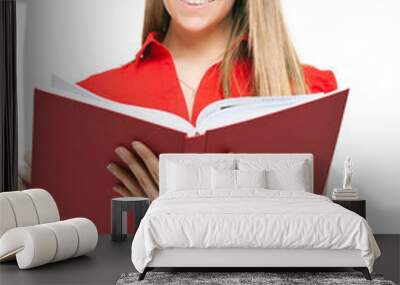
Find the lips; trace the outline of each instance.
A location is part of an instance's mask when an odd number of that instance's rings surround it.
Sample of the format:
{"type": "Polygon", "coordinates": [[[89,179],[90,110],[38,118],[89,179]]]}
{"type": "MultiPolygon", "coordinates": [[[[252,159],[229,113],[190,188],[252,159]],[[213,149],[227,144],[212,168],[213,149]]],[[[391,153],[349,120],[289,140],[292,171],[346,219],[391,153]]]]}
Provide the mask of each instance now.
{"type": "Polygon", "coordinates": [[[188,5],[193,6],[199,6],[209,3],[216,1],[214,0],[180,0],[183,2],[188,5]]]}

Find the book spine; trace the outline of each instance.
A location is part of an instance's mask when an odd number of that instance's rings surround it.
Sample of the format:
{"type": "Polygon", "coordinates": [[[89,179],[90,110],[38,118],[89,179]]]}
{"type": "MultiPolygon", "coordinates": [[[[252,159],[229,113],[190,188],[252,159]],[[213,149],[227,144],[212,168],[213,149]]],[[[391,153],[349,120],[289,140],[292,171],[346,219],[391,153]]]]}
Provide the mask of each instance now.
{"type": "Polygon", "coordinates": [[[183,148],[183,152],[186,153],[202,153],[206,152],[206,136],[205,134],[203,135],[198,135],[191,137],[186,137],[184,143],[183,148]]]}

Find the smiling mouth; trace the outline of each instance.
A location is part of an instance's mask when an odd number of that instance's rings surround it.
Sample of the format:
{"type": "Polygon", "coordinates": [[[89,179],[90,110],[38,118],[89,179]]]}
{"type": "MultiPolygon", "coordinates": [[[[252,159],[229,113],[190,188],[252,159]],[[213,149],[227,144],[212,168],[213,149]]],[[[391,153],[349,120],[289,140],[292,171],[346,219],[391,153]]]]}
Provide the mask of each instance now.
{"type": "Polygon", "coordinates": [[[188,5],[193,6],[199,6],[209,3],[216,1],[214,0],[180,0],[183,2],[188,5]]]}

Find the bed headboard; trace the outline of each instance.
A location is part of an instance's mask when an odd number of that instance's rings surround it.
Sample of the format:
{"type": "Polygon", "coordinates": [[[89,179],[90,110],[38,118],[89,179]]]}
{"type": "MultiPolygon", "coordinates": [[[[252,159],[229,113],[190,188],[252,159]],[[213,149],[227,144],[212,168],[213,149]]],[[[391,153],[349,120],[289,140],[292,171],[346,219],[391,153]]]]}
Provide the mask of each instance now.
{"type": "Polygon", "coordinates": [[[308,184],[308,189],[305,191],[313,193],[314,178],[313,175],[313,154],[255,154],[254,153],[250,154],[240,153],[242,154],[229,153],[195,154],[178,154],[172,153],[168,154],[160,154],[160,175],[159,180],[160,194],[166,193],[166,187],[168,178],[166,174],[167,165],[169,161],[173,162],[175,161],[177,162],[188,161],[192,163],[200,162],[215,162],[223,160],[230,160],[234,161],[238,159],[242,159],[251,160],[251,159],[258,160],[260,159],[273,161],[282,160],[286,160],[305,161],[309,167],[307,167],[309,173],[307,173],[309,183],[308,184]]]}

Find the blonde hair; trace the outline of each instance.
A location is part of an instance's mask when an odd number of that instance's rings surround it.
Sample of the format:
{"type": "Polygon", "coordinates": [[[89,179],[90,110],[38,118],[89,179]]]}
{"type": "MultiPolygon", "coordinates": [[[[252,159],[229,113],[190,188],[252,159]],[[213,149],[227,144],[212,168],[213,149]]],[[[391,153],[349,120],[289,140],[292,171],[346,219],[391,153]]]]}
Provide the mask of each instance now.
{"type": "MultiPolygon", "coordinates": [[[[232,27],[228,43],[221,65],[221,83],[225,97],[231,96],[231,83],[238,85],[236,79],[232,74],[236,60],[246,57],[250,59],[252,72],[250,86],[252,95],[257,96],[304,94],[308,92],[303,73],[303,69],[293,45],[289,37],[283,17],[279,0],[236,0],[231,12],[232,27]],[[235,42],[235,39],[248,35],[248,41],[235,42]]],[[[143,44],[149,32],[156,31],[162,40],[167,33],[170,21],[170,17],[165,8],[162,0],[146,0],[144,23],[142,38],[143,44]]]]}

